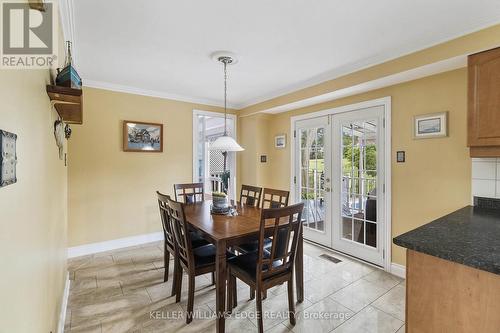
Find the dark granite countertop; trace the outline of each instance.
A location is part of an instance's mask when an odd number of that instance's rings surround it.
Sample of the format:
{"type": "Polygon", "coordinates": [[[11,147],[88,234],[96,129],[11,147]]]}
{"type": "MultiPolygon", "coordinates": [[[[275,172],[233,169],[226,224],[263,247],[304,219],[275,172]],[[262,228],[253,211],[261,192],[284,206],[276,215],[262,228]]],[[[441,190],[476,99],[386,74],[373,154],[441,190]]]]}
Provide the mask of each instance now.
{"type": "Polygon", "coordinates": [[[500,210],[467,206],[441,218],[392,239],[396,245],[454,262],[500,275],[500,210]]]}

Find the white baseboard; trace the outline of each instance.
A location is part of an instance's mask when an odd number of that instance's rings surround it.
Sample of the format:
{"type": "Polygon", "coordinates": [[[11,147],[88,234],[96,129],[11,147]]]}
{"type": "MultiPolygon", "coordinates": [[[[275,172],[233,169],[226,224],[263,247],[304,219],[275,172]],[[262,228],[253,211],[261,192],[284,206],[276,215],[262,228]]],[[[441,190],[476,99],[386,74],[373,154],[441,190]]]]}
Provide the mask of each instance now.
{"type": "Polygon", "coordinates": [[[72,258],[91,254],[113,250],[126,247],[132,246],[163,240],[163,232],[155,232],[157,233],[146,234],[112,240],[102,242],[94,243],[72,247],[68,248],[68,258],[72,258]]]}
{"type": "Polygon", "coordinates": [[[404,279],[406,279],[406,267],[402,265],[394,263],[391,263],[391,274],[395,275],[404,279]]]}
{"type": "Polygon", "coordinates": [[[62,298],[60,312],[58,325],[57,329],[57,333],[64,333],[64,329],[66,318],[66,313],[69,294],[70,286],[69,272],[66,276],[65,286],[62,298]]]}

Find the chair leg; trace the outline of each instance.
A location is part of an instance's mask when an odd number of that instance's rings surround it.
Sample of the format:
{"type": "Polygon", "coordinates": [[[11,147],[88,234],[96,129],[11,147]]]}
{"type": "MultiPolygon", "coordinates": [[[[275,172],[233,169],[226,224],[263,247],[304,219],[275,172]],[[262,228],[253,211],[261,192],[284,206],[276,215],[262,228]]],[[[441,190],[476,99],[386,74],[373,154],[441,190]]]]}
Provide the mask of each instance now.
{"type": "Polygon", "coordinates": [[[288,293],[289,313],[290,323],[293,327],[296,324],[295,311],[294,292],[293,283],[293,274],[288,281],[287,285],[288,293]]]}
{"type": "Polygon", "coordinates": [[[166,282],[168,281],[169,269],[170,257],[170,253],[165,247],[164,258],[164,282],[166,282]]]}
{"type": "Polygon", "coordinates": [[[176,297],[176,303],[179,303],[181,299],[182,281],[183,270],[179,262],[177,265],[176,284],[175,282],[176,288],[176,293],[175,291],[176,297]]]}
{"type": "Polygon", "coordinates": [[[233,281],[232,285],[233,289],[233,294],[232,307],[235,308],[236,308],[238,303],[237,294],[237,281],[235,276],[232,276],[233,281]]]}
{"type": "Polygon", "coordinates": [[[250,300],[256,299],[255,298],[255,289],[251,287],[250,288],[250,300]]]}
{"type": "Polygon", "coordinates": [[[262,303],[262,298],[261,296],[262,294],[259,286],[257,286],[256,301],[256,314],[258,322],[258,331],[259,333],[263,333],[264,332],[263,327],[263,322],[262,303]]]}
{"type": "Polygon", "coordinates": [[[212,272],[211,275],[211,279],[212,285],[215,285],[216,281],[215,276],[215,272],[212,272]]]}
{"type": "Polygon", "coordinates": [[[188,324],[192,322],[193,318],[194,296],[195,282],[195,278],[194,274],[189,274],[188,296],[187,311],[186,324],[188,324]]]}
{"type": "Polygon", "coordinates": [[[173,277],[171,293],[171,297],[175,295],[176,295],[177,290],[178,278],[178,273],[179,267],[177,259],[174,259],[174,266],[173,277]]]}
{"type": "Polygon", "coordinates": [[[229,269],[228,269],[227,273],[228,277],[227,286],[227,311],[230,315],[232,313],[234,296],[233,295],[234,290],[233,287],[233,277],[229,269]]]}
{"type": "Polygon", "coordinates": [[[263,300],[267,299],[267,289],[262,292],[263,296],[263,300]]]}

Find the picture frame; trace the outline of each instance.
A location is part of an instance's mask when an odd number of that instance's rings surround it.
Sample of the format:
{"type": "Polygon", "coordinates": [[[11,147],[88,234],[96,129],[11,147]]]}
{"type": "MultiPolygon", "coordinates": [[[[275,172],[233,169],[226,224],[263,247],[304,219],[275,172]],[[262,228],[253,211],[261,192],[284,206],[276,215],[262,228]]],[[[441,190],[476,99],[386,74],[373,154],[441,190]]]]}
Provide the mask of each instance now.
{"type": "Polygon", "coordinates": [[[448,112],[433,113],[414,116],[413,127],[413,133],[414,139],[439,138],[448,136],[448,112]]]}
{"type": "Polygon", "coordinates": [[[2,187],[13,184],[17,182],[16,170],[17,160],[17,152],[16,147],[17,135],[0,129],[0,187],[2,187]]]}
{"type": "Polygon", "coordinates": [[[159,123],[143,122],[138,121],[124,120],[123,123],[123,151],[128,152],[142,152],[159,153],[163,152],[163,124],[159,123]]]}
{"type": "Polygon", "coordinates": [[[275,148],[278,149],[284,149],[286,146],[286,136],[285,134],[282,134],[275,136],[275,148]]]}

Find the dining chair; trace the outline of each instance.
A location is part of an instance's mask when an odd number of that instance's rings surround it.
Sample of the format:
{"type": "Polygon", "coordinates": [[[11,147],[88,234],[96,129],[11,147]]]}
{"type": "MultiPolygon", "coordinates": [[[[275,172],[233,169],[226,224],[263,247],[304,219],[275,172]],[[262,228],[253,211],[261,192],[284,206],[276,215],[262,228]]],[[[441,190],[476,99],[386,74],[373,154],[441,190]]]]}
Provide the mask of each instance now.
{"type": "MultiPolygon", "coordinates": [[[[264,188],[264,193],[262,199],[262,209],[271,208],[280,208],[288,206],[289,196],[289,191],[280,190],[274,189],[264,188]]],[[[236,250],[241,253],[255,252],[258,248],[258,240],[256,239],[247,243],[241,244],[235,247],[236,250]]],[[[270,245],[270,239],[266,238],[264,241],[267,247],[270,245]]]]}
{"type": "Polygon", "coordinates": [[[175,200],[188,204],[204,201],[204,183],[186,183],[184,184],[174,184],[175,200]]]}
{"type": "MultiPolygon", "coordinates": [[[[202,246],[196,248],[191,246],[191,234],[185,216],[184,207],[184,203],[169,200],[168,205],[170,209],[172,229],[175,242],[176,257],[179,259],[175,261],[174,270],[174,281],[175,287],[176,303],[180,302],[182,286],[182,275],[184,270],[188,276],[188,297],[186,323],[189,324],[193,318],[194,295],[195,283],[195,277],[203,274],[212,273],[212,277],[216,269],[215,264],[216,249],[214,245],[210,244],[202,246]]],[[[227,258],[231,259],[235,256],[231,253],[227,253],[227,258]]]]}
{"type": "Polygon", "coordinates": [[[262,188],[260,187],[253,186],[247,185],[242,185],[240,193],[240,204],[243,204],[251,206],[258,207],[260,206],[260,201],[262,192],[262,188]]]}
{"type": "MultiPolygon", "coordinates": [[[[171,197],[156,190],[158,202],[162,226],[163,231],[164,235],[164,282],[168,281],[170,258],[170,254],[175,260],[175,242],[171,224],[171,215],[169,206],[167,201],[171,200],[171,197]]],[[[191,232],[191,246],[195,248],[209,244],[210,243],[202,238],[198,237],[198,234],[191,232]]],[[[174,283],[172,286],[172,297],[174,294],[174,283]]]]}
{"type": "Polygon", "coordinates": [[[263,192],[262,203],[262,209],[273,208],[279,208],[288,206],[289,196],[290,192],[288,191],[273,189],[268,188],[264,188],[263,192]]]}
{"type": "Polygon", "coordinates": [[[302,228],[301,217],[304,204],[300,203],[291,206],[274,209],[265,209],[261,211],[258,245],[258,251],[240,255],[228,260],[228,313],[232,311],[237,305],[237,278],[256,290],[256,308],[259,333],[264,333],[262,313],[262,297],[265,290],[287,282],[290,324],[295,326],[295,307],[293,285],[294,273],[294,265],[300,233],[302,228]],[[272,235],[270,248],[266,248],[264,241],[267,232],[272,235]]]}

